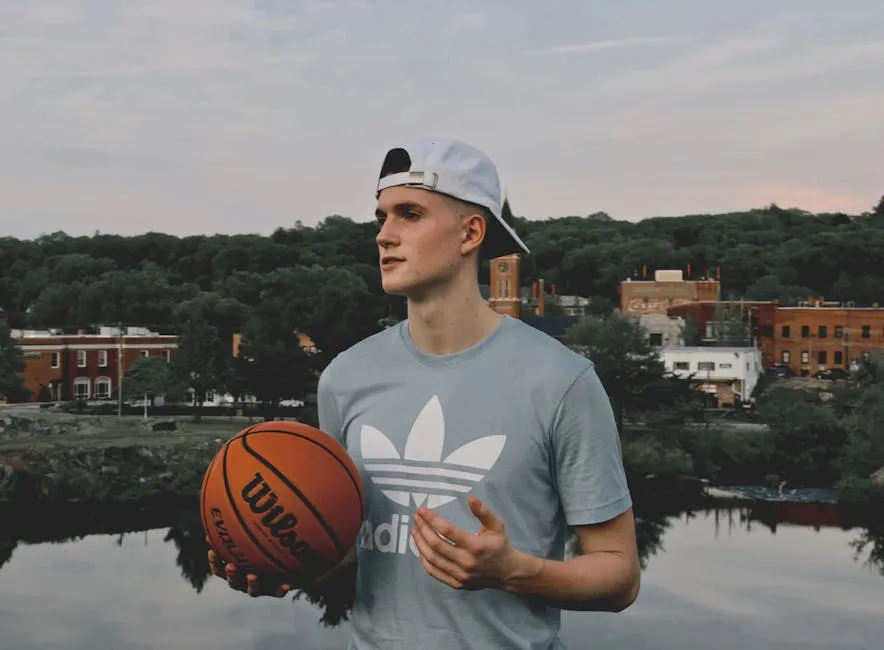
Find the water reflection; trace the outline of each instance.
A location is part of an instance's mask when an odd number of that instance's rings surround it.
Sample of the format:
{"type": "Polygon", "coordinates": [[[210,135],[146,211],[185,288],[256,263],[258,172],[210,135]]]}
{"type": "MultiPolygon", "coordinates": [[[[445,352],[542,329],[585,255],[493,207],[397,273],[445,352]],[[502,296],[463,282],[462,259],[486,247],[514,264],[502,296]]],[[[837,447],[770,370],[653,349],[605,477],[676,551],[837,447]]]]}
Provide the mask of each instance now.
{"type": "MultiPolygon", "coordinates": [[[[177,550],[176,562],[185,580],[200,594],[210,576],[206,562],[207,548],[196,502],[185,500],[172,503],[134,506],[73,504],[43,506],[4,504],[0,507],[0,569],[8,563],[19,544],[64,543],[99,534],[115,535],[120,546],[125,535],[157,529],[167,529],[163,541],[173,543],[177,550]]],[[[739,526],[751,532],[753,525],[759,524],[774,533],[783,526],[800,526],[819,531],[824,528],[857,531],[857,537],[848,543],[856,561],[884,575],[884,523],[874,525],[864,513],[847,511],[832,504],[759,502],[743,505],[688,505],[671,500],[645,498],[636,505],[636,533],[642,568],[646,570],[653,556],[665,551],[663,540],[675,519],[713,515],[717,534],[725,525],[729,531],[739,526]]],[[[315,594],[313,600],[321,599],[323,595],[315,594]]]]}
{"type": "MultiPolygon", "coordinates": [[[[594,638],[593,649],[704,650],[712,645],[727,649],[870,648],[880,636],[880,600],[875,597],[884,583],[884,530],[861,517],[831,506],[760,503],[743,506],[714,507],[670,499],[637,499],[637,535],[645,577],[642,595],[636,606],[619,616],[565,613],[563,638],[571,649],[586,647],[586,638],[594,638]]],[[[99,647],[154,648],[214,647],[218,650],[346,647],[347,628],[341,624],[350,593],[342,586],[321,594],[307,594],[299,603],[243,597],[209,576],[205,561],[207,551],[195,502],[118,507],[71,506],[50,508],[0,507],[0,646],[21,649],[56,647],[79,649],[99,647]],[[323,617],[329,627],[316,624],[323,617]]]]}

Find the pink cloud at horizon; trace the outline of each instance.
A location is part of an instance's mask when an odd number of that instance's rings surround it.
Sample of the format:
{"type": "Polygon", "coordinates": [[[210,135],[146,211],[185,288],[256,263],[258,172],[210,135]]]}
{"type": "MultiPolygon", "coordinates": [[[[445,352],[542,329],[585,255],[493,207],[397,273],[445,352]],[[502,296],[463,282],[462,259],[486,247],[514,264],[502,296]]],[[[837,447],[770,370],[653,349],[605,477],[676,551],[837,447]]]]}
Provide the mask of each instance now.
{"type": "Polygon", "coordinates": [[[813,213],[836,212],[855,214],[871,211],[880,198],[867,196],[846,192],[841,192],[820,187],[814,187],[795,185],[768,184],[752,186],[741,192],[741,198],[750,205],[767,205],[773,203],[782,208],[799,208],[813,213]]]}

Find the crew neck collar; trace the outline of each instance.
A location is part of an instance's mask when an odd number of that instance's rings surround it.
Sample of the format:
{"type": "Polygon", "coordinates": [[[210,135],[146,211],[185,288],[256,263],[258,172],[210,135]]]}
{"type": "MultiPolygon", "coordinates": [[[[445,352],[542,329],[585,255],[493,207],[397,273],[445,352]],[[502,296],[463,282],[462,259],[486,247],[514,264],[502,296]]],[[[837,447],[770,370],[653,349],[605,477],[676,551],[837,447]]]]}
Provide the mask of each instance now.
{"type": "Polygon", "coordinates": [[[412,356],[422,364],[432,367],[444,367],[463,363],[476,357],[502,335],[505,330],[512,326],[514,319],[508,315],[504,315],[500,323],[486,336],[471,346],[457,352],[446,354],[431,354],[418,348],[411,337],[407,319],[400,322],[398,326],[401,339],[412,356]]]}

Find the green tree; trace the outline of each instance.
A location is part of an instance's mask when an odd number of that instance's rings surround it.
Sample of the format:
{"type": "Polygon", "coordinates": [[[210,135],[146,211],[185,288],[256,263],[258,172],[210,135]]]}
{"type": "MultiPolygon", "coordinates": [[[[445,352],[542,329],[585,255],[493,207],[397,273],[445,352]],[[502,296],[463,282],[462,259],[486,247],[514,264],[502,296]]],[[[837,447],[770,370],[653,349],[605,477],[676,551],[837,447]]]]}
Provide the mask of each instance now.
{"type": "Polygon", "coordinates": [[[606,317],[592,316],[583,317],[566,331],[565,341],[570,348],[592,360],[600,379],[610,398],[618,428],[622,429],[625,419],[643,411],[651,410],[657,405],[655,396],[647,388],[658,385],[666,370],[657,349],[651,345],[645,332],[636,319],[618,314],[612,314],[606,317]]]}
{"type": "Polygon", "coordinates": [[[177,382],[193,391],[194,401],[193,417],[196,422],[201,420],[202,405],[206,398],[208,391],[221,389],[232,358],[232,340],[223,341],[217,330],[201,313],[195,313],[178,327],[178,347],[172,362],[173,372],[177,382]]]}
{"type": "Polygon", "coordinates": [[[847,441],[847,431],[843,422],[837,418],[833,409],[820,401],[815,394],[798,389],[786,388],[775,388],[759,397],[758,407],[761,420],[769,426],[772,433],[774,446],[770,471],[792,486],[822,487],[831,485],[838,479],[838,460],[847,441]]]}
{"type": "Polygon", "coordinates": [[[182,398],[184,391],[170,364],[163,357],[154,356],[150,357],[139,357],[129,368],[123,378],[123,397],[125,401],[133,401],[144,399],[153,407],[156,397],[162,396],[171,401],[177,401],[182,398]]]}
{"type": "Polygon", "coordinates": [[[24,381],[21,375],[25,368],[25,360],[21,349],[11,335],[11,328],[4,322],[0,321],[0,398],[4,398],[10,402],[18,402],[27,400],[28,392],[24,385],[24,381]]]}
{"type": "Polygon", "coordinates": [[[279,403],[285,400],[304,400],[310,390],[315,386],[316,380],[313,363],[301,345],[298,331],[285,320],[263,316],[251,318],[244,329],[239,352],[240,360],[236,367],[241,374],[240,384],[262,404],[265,419],[271,419],[276,416],[279,403]]]}

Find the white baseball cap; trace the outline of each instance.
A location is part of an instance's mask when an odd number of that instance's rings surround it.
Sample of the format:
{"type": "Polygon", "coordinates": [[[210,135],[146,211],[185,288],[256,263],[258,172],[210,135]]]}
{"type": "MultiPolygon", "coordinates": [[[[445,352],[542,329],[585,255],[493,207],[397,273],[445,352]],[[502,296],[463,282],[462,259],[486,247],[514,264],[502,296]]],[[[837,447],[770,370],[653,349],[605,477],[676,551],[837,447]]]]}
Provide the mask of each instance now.
{"type": "Polygon", "coordinates": [[[486,225],[486,236],[482,246],[483,255],[493,258],[512,253],[531,254],[528,248],[502,216],[502,194],[498,172],[494,163],[485,153],[470,145],[454,139],[426,137],[411,140],[389,150],[385,156],[376,189],[376,197],[383,189],[394,186],[408,186],[441,193],[487,208],[494,217],[494,221],[486,225]]]}

